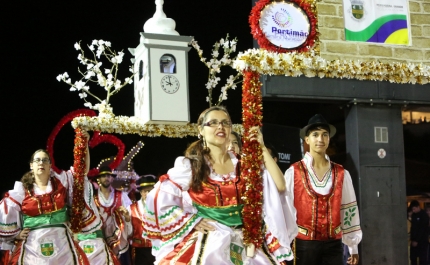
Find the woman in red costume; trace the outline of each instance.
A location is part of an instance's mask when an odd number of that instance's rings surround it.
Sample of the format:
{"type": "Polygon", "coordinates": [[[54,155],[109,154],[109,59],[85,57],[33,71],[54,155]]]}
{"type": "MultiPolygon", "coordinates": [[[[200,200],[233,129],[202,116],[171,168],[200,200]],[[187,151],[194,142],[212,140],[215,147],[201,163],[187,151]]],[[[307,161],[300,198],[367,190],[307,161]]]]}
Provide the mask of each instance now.
{"type": "Polygon", "coordinates": [[[263,151],[264,162],[261,173],[263,180],[263,217],[265,226],[264,245],[252,252],[252,247],[245,246],[243,242],[241,210],[243,206],[242,196],[245,188],[245,182],[240,175],[239,159],[227,149],[232,128],[231,118],[225,108],[216,106],[203,111],[198,120],[199,140],[191,144],[185,153],[185,157],[178,157],[173,168],[165,175],[161,176],[159,181],[147,196],[144,226],[146,230],[145,236],[152,240],[152,252],[156,258],[155,264],[215,264],[219,265],[236,264],[261,265],[266,264],[279,264],[293,258],[290,247],[291,241],[297,233],[297,227],[289,203],[278,193],[285,190],[285,182],[282,173],[264,145],[262,136],[258,128],[252,128],[252,141],[258,141],[263,151]]]}
{"type": "MultiPolygon", "coordinates": [[[[75,241],[69,228],[69,208],[72,202],[73,182],[73,175],[71,171],[56,173],[51,169],[51,159],[47,151],[39,149],[30,158],[30,172],[26,173],[19,182],[15,182],[14,189],[9,191],[0,204],[0,240],[7,242],[15,242],[14,250],[9,264],[30,265],[35,264],[58,265],[76,265],[89,264],[86,255],[75,241]]],[[[86,159],[87,173],[89,168],[89,153],[87,146],[86,159]]],[[[85,138],[89,139],[88,133],[84,132],[85,138]]]]}

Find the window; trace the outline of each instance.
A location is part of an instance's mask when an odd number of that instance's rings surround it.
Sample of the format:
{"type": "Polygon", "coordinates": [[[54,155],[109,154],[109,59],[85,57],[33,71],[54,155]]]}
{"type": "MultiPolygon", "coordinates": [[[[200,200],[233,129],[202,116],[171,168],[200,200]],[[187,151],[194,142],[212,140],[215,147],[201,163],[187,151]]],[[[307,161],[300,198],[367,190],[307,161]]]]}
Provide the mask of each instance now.
{"type": "Polygon", "coordinates": [[[176,61],[174,56],[170,54],[164,54],[160,59],[160,72],[163,73],[167,73],[172,74],[176,73],[176,61]]]}
{"type": "Polygon", "coordinates": [[[386,127],[374,127],[375,131],[375,142],[378,143],[388,143],[388,128],[386,127]]]}
{"type": "Polygon", "coordinates": [[[143,61],[141,60],[139,64],[139,79],[140,81],[143,77],[143,61]]]}

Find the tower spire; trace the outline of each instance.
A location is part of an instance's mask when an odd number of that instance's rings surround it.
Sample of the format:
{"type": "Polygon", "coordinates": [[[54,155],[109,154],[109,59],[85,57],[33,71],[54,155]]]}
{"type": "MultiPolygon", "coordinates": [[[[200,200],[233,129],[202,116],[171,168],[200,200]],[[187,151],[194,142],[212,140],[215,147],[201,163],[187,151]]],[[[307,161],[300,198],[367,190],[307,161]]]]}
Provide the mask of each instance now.
{"type": "Polygon", "coordinates": [[[153,16],[153,17],[146,21],[143,28],[145,33],[165,34],[168,35],[179,35],[179,34],[175,29],[176,24],[174,20],[170,18],[167,18],[166,14],[164,13],[163,8],[164,1],[162,0],[157,0],[155,1],[156,7],[156,11],[153,16]]]}

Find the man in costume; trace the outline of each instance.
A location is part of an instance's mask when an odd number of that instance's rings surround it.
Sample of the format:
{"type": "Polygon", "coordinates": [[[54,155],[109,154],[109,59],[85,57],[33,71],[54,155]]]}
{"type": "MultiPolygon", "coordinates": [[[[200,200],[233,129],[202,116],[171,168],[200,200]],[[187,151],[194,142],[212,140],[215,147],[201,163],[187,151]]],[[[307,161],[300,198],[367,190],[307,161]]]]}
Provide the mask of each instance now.
{"type": "Polygon", "coordinates": [[[410,249],[410,255],[411,265],[418,265],[416,264],[424,265],[428,264],[427,260],[428,238],[428,232],[429,218],[426,212],[420,208],[420,203],[416,200],[412,200],[408,208],[412,211],[411,218],[410,241],[411,242],[410,249]],[[419,263],[417,263],[417,259],[419,259],[419,263]]]}
{"type": "Polygon", "coordinates": [[[132,203],[128,196],[127,192],[118,191],[111,186],[113,180],[116,175],[112,173],[111,169],[107,166],[100,166],[98,175],[97,176],[97,180],[99,187],[98,192],[94,195],[94,199],[99,211],[103,224],[103,232],[108,245],[118,257],[122,265],[129,265],[130,263],[129,246],[128,237],[131,232],[131,220],[130,215],[127,209],[132,203]]]}
{"type": "Polygon", "coordinates": [[[348,246],[351,256],[348,260],[348,264],[358,264],[358,245],[361,241],[362,235],[356,198],[350,174],[341,165],[331,162],[326,153],[331,138],[336,133],[336,128],[327,122],[322,115],[317,114],[311,118],[306,126],[300,130],[300,136],[309,146],[309,150],[301,161],[294,163],[285,173],[286,185],[287,189],[286,194],[294,203],[299,231],[294,244],[296,265],[319,265],[323,264],[338,265],[343,265],[343,257],[342,242],[348,246]]]}
{"type": "MultiPolygon", "coordinates": [[[[103,223],[94,199],[89,199],[85,201],[85,207],[82,216],[82,223],[83,227],[77,237],[79,245],[85,253],[91,265],[121,265],[115,254],[113,252],[104,239],[102,227],[103,223]]],[[[85,190],[85,198],[93,198],[94,193],[92,184],[88,182],[85,190]]]]}
{"type": "Polygon", "coordinates": [[[144,231],[143,222],[143,215],[146,210],[145,207],[147,194],[153,189],[156,182],[156,177],[152,175],[144,175],[138,179],[136,183],[137,189],[141,195],[141,199],[133,203],[130,207],[131,219],[133,231],[130,241],[131,241],[132,251],[131,249],[132,257],[132,265],[143,264],[153,264],[156,258],[151,254],[152,248],[151,241],[142,237],[144,231]]]}

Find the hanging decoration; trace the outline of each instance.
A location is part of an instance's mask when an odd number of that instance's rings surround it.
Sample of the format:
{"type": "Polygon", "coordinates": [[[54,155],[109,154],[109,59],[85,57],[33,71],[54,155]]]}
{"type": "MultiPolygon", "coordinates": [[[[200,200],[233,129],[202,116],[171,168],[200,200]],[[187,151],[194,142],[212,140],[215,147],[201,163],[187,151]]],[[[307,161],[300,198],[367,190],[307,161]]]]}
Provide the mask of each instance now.
{"type": "Polygon", "coordinates": [[[305,52],[312,49],[319,43],[317,27],[316,5],[315,1],[294,0],[285,1],[259,0],[252,9],[249,18],[249,22],[251,29],[251,33],[261,48],[274,52],[282,53],[293,52],[305,52]]]}
{"type": "Polygon", "coordinates": [[[262,151],[258,141],[250,141],[250,128],[256,126],[262,127],[262,107],[261,84],[259,80],[260,74],[250,71],[244,71],[244,80],[242,92],[243,126],[244,127],[243,144],[243,151],[246,155],[242,156],[241,167],[241,171],[242,177],[245,181],[246,190],[243,196],[244,203],[244,207],[242,211],[243,221],[243,233],[245,246],[253,244],[256,248],[261,247],[263,242],[262,220],[263,194],[263,183],[260,165],[262,162],[262,151]]]}
{"type": "MultiPolygon", "coordinates": [[[[117,137],[113,135],[109,134],[101,134],[100,131],[95,131],[90,141],[89,142],[89,146],[90,148],[94,148],[98,145],[102,143],[108,143],[112,144],[116,146],[118,150],[116,155],[113,160],[109,165],[110,168],[113,169],[117,167],[121,162],[123,160],[125,147],[124,143],[117,137]]],[[[91,169],[88,173],[88,177],[92,177],[98,175],[99,171],[98,167],[91,169]]]]}
{"type": "Polygon", "coordinates": [[[397,62],[385,63],[377,61],[326,60],[312,51],[304,53],[278,53],[260,49],[250,49],[242,53],[238,54],[237,59],[234,63],[234,67],[239,71],[255,71],[263,75],[280,75],[296,77],[303,75],[309,77],[351,79],[375,81],[387,81],[391,83],[406,84],[427,84],[430,80],[430,65],[397,62]]]}
{"type": "Polygon", "coordinates": [[[75,131],[74,149],[73,152],[74,156],[73,175],[73,184],[72,207],[70,216],[71,230],[75,233],[80,232],[82,227],[82,213],[84,209],[85,205],[84,198],[84,182],[86,167],[85,159],[87,150],[87,140],[84,134],[82,129],[78,128],[75,131]]]}
{"type": "Polygon", "coordinates": [[[70,123],[74,118],[79,117],[89,117],[96,116],[96,112],[92,110],[88,109],[79,109],[74,111],[73,111],[64,116],[55,126],[51,132],[48,138],[47,143],[47,150],[50,155],[51,161],[51,167],[55,172],[59,174],[62,170],[57,167],[55,163],[54,148],[54,143],[56,138],[58,134],[65,125],[70,123]]]}

